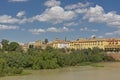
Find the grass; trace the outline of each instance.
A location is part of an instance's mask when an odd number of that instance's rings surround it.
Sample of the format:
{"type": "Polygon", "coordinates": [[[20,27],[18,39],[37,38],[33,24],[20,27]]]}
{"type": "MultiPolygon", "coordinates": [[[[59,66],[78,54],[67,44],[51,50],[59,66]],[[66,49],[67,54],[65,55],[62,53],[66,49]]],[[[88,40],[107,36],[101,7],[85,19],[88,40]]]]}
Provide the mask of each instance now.
{"type": "Polygon", "coordinates": [[[97,67],[103,67],[105,66],[101,63],[93,63],[91,64],[90,65],[90,66],[97,67]]]}
{"type": "Polygon", "coordinates": [[[87,62],[84,62],[77,65],[78,66],[86,66],[99,67],[104,67],[104,64],[100,62],[100,63],[87,62]]]}
{"type": "Polygon", "coordinates": [[[20,74],[13,74],[11,73],[5,76],[22,76],[31,74],[29,71],[23,70],[24,71],[20,74]]]}

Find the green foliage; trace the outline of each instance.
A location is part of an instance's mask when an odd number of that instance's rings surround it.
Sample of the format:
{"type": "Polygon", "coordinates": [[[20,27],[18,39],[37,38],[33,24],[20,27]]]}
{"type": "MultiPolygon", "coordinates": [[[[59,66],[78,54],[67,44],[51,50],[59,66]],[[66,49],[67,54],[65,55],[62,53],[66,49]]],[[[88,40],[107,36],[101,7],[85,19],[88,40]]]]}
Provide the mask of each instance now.
{"type": "Polygon", "coordinates": [[[92,63],[96,62],[94,63],[105,61],[114,61],[114,59],[109,56],[105,55],[105,54],[102,49],[96,48],[91,49],[77,50],[67,50],[67,52],[71,52],[70,54],[66,54],[65,55],[66,51],[64,53],[63,49],[53,49],[53,48],[49,46],[45,47],[47,48],[43,50],[40,48],[31,48],[27,51],[29,52],[24,53],[16,51],[16,49],[18,46],[18,44],[16,43],[11,42],[10,45],[11,46],[15,46],[9,50],[12,50],[7,53],[2,52],[2,49],[0,52],[0,76],[5,75],[9,75],[20,74],[24,71],[22,70],[27,68],[32,69],[53,69],[66,66],[84,65],[92,63]]]}
{"type": "Polygon", "coordinates": [[[8,53],[8,51],[23,52],[22,47],[16,42],[10,42],[9,44],[9,40],[3,39],[1,42],[3,47],[2,48],[0,51],[2,51],[6,53],[8,53]]]}
{"type": "Polygon", "coordinates": [[[9,51],[12,51],[21,52],[22,50],[21,46],[16,42],[11,42],[9,45],[9,51]]]}
{"type": "Polygon", "coordinates": [[[42,58],[42,61],[40,65],[42,69],[53,69],[59,67],[59,65],[57,63],[57,59],[54,54],[49,53],[45,52],[47,53],[43,53],[41,54],[42,58]]]}
{"type": "Polygon", "coordinates": [[[49,42],[47,38],[46,38],[44,42],[46,44],[49,42]]]}
{"type": "Polygon", "coordinates": [[[13,74],[21,74],[23,70],[24,69],[20,68],[13,67],[11,71],[12,71],[13,74]]]}
{"type": "Polygon", "coordinates": [[[2,46],[3,45],[2,49],[5,51],[8,51],[9,49],[9,41],[5,39],[4,38],[1,42],[2,46]]]}
{"type": "Polygon", "coordinates": [[[4,76],[5,74],[6,65],[6,61],[4,59],[0,58],[0,76],[4,76]]]}
{"type": "Polygon", "coordinates": [[[53,48],[49,46],[47,46],[45,50],[46,52],[50,53],[55,50],[53,49],[55,48],[53,48]]]}

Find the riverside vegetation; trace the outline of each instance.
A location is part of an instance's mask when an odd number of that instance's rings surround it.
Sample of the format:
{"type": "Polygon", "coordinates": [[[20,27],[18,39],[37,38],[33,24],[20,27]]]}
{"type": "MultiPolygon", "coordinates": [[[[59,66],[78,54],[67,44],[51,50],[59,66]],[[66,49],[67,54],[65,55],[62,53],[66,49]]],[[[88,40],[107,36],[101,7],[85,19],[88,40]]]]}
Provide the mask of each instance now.
{"type": "Polygon", "coordinates": [[[13,75],[22,74],[24,69],[31,69],[35,70],[44,69],[54,69],[62,67],[71,66],[82,65],[86,65],[90,63],[104,62],[107,61],[113,61],[115,60],[111,57],[106,55],[104,51],[98,48],[88,49],[81,50],[65,49],[55,49],[51,47],[47,46],[46,49],[41,49],[41,47],[35,47],[37,48],[30,47],[28,51],[27,52],[23,52],[22,48],[20,46],[17,42],[10,42],[7,40],[2,40],[1,44],[2,42],[3,47],[0,51],[0,76],[13,75]]]}

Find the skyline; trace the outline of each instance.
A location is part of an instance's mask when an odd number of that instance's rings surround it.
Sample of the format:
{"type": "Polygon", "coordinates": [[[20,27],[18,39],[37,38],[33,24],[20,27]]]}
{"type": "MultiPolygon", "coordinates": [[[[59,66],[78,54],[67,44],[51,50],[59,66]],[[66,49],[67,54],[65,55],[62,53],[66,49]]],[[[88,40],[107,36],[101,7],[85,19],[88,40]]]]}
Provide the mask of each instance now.
{"type": "Polygon", "coordinates": [[[114,37],[112,38],[120,37],[120,12],[119,5],[120,1],[115,1],[103,0],[98,1],[96,0],[50,0],[2,0],[0,2],[0,39],[7,39],[11,41],[23,42],[27,42],[39,40],[43,40],[47,37],[50,41],[55,39],[56,37],[62,39],[64,39],[66,36],[68,40],[72,40],[80,38],[89,38],[94,35],[98,38],[109,38],[114,37]]]}

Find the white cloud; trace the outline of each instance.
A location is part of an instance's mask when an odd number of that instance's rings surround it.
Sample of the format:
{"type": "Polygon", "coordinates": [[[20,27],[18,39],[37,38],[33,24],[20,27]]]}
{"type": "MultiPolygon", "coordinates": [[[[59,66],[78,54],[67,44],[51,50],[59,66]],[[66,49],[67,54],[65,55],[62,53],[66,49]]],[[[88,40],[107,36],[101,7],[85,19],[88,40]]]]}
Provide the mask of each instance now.
{"type": "Polygon", "coordinates": [[[76,13],[81,14],[86,13],[91,4],[91,3],[88,2],[84,3],[78,2],[80,3],[74,4],[73,4],[66,6],[65,7],[66,10],[72,10],[76,13]]]}
{"type": "Polygon", "coordinates": [[[49,28],[48,27],[47,31],[52,32],[59,32],[59,30],[57,28],[53,27],[49,28]]]}
{"type": "Polygon", "coordinates": [[[2,15],[1,17],[0,15],[0,23],[15,23],[19,22],[19,20],[15,18],[14,18],[11,16],[6,15],[2,15]]]}
{"type": "Polygon", "coordinates": [[[90,23],[91,22],[104,23],[106,23],[108,25],[113,26],[117,28],[120,28],[120,15],[119,15],[112,11],[112,12],[105,13],[104,9],[100,6],[98,5],[94,6],[96,7],[90,7],[86,13],[84,17],[84,19],[88,19],[90,23]]]}
{"type": "Polygon", "coordinates": [[[47,32],[43,29],[30,29],[29,32],[33,33],[31,34],[37,34],[43,33],[47,32]]]}
{"type": "MultiPolygon", "coordinates": [[[[111,11],[112,12],[105,13],[104,9],[101,6],[97,5],[94,7],[90,7],[90,4],[92,4],[88,2],[84,3],[80,3],[79,1],[79,3],[66,6],[65,7],[65,8],[60,7],[61,2],[56,0],[49,0],[47,1],[43,4],[49,7],[41,14],[36,15],[30,18],[26,18],[25,15],[25,11],[21,11],[16,14],[16,17],[14,17],[7,15],[0,15],[0,23],[6,23],[13,24],[17,23],[19,24],[23,23],[37,21],[35,20],[42,22],[50,22],[54,24],[61,23],[65,21],[70,21],[75,19],[75,20],[79,19],[79,21],[81,16],[83,16],[83,19],[85,19],[89,21],[90,22],[102,23],[106,23],[107,25],[117,27],[115,28],[120,28],[120,15],[115,12],[111,11]]],[[[64,26],[74,26],[78,24],[79,23],[70,22],[72,23],[65,23],[64,26]]],[[[11,1],[29,1],[27,0],[8,0],[11,1]]]]}
{"type": "Polygon", "coordinates": [[[68,23],[63,24],[66,26],[74,26],[78,25],[78,23],[72,22],[68,23]]]}
{"type": "Polygon", "coordinates": [[[90,23],[91,22],[104,22],[103,13],[104,15],[104,9],[100,6],[96,5],[96,7],[90,7],[90,8],[87,12],[84,17],[84,19],[88,19],[90,23]]]}
{"type": "MultiPolygon", "coordinates": [[[[23,18],[15,18],[11,16],[7,15],[0,15],[0,23],[5,23],[14,24],[16,23],[20,24],[28,22],[32,22],[31,19],[25,18],[26,17],[23,18]]],[[[19,17],[21,16],[22,17],[24,15],[19,15],[19,17]]]]}
{"type": "Polygon", "coordinates": [[[38,29],[29,29],[29,33],[30,32],[33,34],[39,34],[47,32],[55,32],[55,33],[68,32],[73,31],[73,29],[70,29],[66,27],[59,28],[52,27],[45,29],[40,29],[42,28],[38,29]]]}
{"type": "Polygon", "coordinates": [[[72,11],[65,11],[62,7],[58,6],[54,6],[56,7],[53,7],[46,9],[44,13],[41,14],[34,17],[33,16],[33,20],[36,20],[46,22],[51,22],[55,24],[57,23],[61,23],[61,22],[70,20],[76,17],[76,14],[72,11]]]}
{"type": "Polygon", "coordinates": [[[60,6],[61,2],[56,0],[49,0],[45,2],[44,5],[48,7],[60,6]]]}
{"type": "Polygon", "coordinates": [[[22,11],[18,12],[16,16],[20,18],[23,17],[24,17],[25,13],[25,11],[22,11]]]}
{"type": "Polygon", "coordinates": [[[9,0],[9,2],[27,2],[29,0],[9,0]]]}
{"type": "Polygon", "coordinates": [[[76,9],[86,8],[90,6],[90,3],[89,2],[83,3],[80,2],[76,4],[70,4],[72,5],[65,6],[65,9],[71,10],[76,9]]]}
{"type": "Polygon", "coordinates": [[[81,27],[80,31],[84,31],[93,32],[97,32],[99,30],[95,29],[89,29],[86,27],[82,28],[81,27]]]}
{"type": "Polygon", "coordinates": [[[47,31],[50,32],[66,32],[73,31],[73,30],[66,27],[58,28],[58,29],[54,27],[50,27],[52,28],[48,28],[47,31]]]}
{"type": "Polygon", "coordinates": [[[87,12],[89,10],[86,8],[82,9],[76,9],[75,12],[79,14],[82,14],[87,12]]]}
{"type": "Polygon", "coordinates": [[[20,28],[18,26],[14,26],[6,25],[1,25],[0,23],[0,30],[9,30],[13,29],[12,30],[20,28]]]}
{"type": "Polygon", "coordinates": [[[120,29],[116,30],[118,31],[108,32],[104,34],[107,36],[120,36],[120,29]]]}

